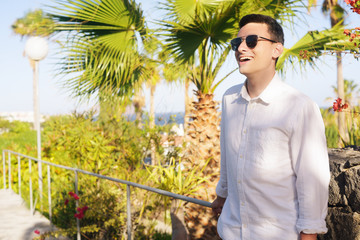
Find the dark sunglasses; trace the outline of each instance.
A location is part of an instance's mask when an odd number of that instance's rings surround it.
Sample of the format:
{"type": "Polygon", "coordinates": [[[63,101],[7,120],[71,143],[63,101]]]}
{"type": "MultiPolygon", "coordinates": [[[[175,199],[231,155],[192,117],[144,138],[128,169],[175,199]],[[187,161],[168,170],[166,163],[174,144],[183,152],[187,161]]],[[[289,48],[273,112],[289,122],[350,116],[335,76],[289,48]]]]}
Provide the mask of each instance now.
{"type": "Polygon", "coordinates": [[[238,37],[231,40],[231,47],[233,51],[237,51],[238,48],[244,40],[244,38],[245,38],[246,45],[251,49],[255,48],[258,42],[258,41],[265,40],[275,43],[277,43],[278,42],[267,38],[256,35],[249,35],[245,37],[242,37],[238,37]]]}

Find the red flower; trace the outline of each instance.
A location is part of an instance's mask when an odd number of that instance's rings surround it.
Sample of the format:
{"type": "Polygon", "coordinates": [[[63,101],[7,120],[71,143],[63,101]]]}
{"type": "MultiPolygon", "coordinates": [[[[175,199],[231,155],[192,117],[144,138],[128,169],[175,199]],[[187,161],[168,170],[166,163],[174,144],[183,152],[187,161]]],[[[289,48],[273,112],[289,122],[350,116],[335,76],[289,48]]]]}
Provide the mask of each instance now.
{"type": "Polygon", "coordinates": [[[69,195],[73,197],[75,200],[79,200],[79,196],[72,192],[69,192],[69,195]]]}
{"type": "Polygon", "coordinates": [[[345,0],[346,5],[347,4],[350,4],[351,0],[345,0]]]}
{"type": "Polygon", "coordinates": [[[342,105],[342,100],[341,98],[337,98],[335,102],[333,104],[333,110],[336,112],[342,112],[342,110],[348,108],[348,104],[347,103],[343,104],[342,105]]]}
{"type": "Polygon", "coordinates": [[[344,31],[345,36],[346,35],[350,35],[350,30],[346,29],[344,31]]]}
{"type": "Polygon", "coordinates": [[[78,207],[77,210],[78,213],[74,214],[74,217],[80,219],[82,219],[84,216],[85,212],[89,209],[88,206],[83,206],[85,207],[78,207]]]}
{"type": "Polygon", "coordinates": [[[64,205],[66,206],[69,202],[69,199],[65,199],[64,205]]]}
{"type": "Polygon", "coordinates": [[[79,213],[74,214],[74,217],[80,219],[82,219],[84,217],[84,213],[83,212],[79,212],[79,213]]]}
{"type": "Polygon", "coordinates": [[[40,234],[40,231],[39,230],[35,230],[34,233],[36,234],[40,234]]]}
{"type": "Polygon", "coordinates": [[[78,212],[84,212],[84,213],[88,210],[88,206],[85,206],[81,208],[79,206],[77,209],[78,212]]]}

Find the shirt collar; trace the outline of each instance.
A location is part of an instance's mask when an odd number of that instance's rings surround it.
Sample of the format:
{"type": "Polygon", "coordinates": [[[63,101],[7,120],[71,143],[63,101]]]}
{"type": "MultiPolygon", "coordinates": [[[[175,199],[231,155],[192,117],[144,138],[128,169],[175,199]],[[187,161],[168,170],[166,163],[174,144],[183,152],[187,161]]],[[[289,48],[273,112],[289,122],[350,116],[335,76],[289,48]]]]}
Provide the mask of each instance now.
{"type": "Polygon", "coordinates": [[[280,92],[279,83],[281,83],[281,80],[277,73],[276,72],[273,78],[268,85],[258,97],[251,99],[251,98],[248,93],[246,87],[246,81],[243,85],[240,91],[240,96],[247,101],[253,100],[254,101],[261,101],[266,104],[270,104],[270,103],[280,92]]]}

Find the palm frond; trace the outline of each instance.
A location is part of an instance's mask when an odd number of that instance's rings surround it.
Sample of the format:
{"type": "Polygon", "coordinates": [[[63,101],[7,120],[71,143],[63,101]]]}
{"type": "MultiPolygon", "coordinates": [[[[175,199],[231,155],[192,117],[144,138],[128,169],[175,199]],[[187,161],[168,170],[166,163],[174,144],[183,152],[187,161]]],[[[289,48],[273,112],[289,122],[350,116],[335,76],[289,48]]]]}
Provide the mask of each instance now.
{"type": "Polygon", "coordinates": [[[62,54],[65,55],[60,63],[59,70],[61,74],[72,74],[70,79],[64,80],[65,85],[72,90],[75,95],[80,96],[88,96],[104,89],[112,89],[106,91],[118,95],[125,95],[131,93],[133,89],[139,82],[144,69],[144,60],[138,52],[138,39],[135,33],[138,32],[142,36],[146,35],[146,26],[142,11],[138,5],[132,0],[73,0],[69,1],[59,0],[55,0],[56,5],[51,7],[51,16],[58,23],[55,30],[59,32],[69,32],[67,41],[63,44],[64,48],[62,54]]]}
{"type": "Polygon", "coordinates": [[[354,45],[354,43],[349,40],[349,37],[344,34],[344,28],[339,22],[339,24],[330,29],[328,29],[321,31],[311,31],[306,34],[297,42],[289,49],[284,49],[283,54],[279,58],[277,65],[277,69],[282,70],[286,62],[297,63],[302,67],[307,63],[314,67],[316,66],[315,59],[324,54],[329,54],[333,53],[337,51],[348,52],[355,54],[359,54],[359,47],[354,45]]]}
{"type": "Polygon", "coordinates": [[[238,22],[242,16],[252,13],[259,13],[269,15],[283,21],[292,21],[296,14],[298,8],[302,7],[300,0],[266,0],[262,1],[254,0],[238,0],[234,1],[222,0],[195,1],[183,0],[168,0],[165,6],[165,10],[169,11],[168,19],[161,22],[165,33],[166,45],[171,57],[176,62],[184,63],[188,62],[191,67],[191,79],[199,90],[203,91],[203,93],[213,92],[218,85],[214,83],[221,64],[227,56],[229,52],[229,41],[238,33],[238,22]]]}

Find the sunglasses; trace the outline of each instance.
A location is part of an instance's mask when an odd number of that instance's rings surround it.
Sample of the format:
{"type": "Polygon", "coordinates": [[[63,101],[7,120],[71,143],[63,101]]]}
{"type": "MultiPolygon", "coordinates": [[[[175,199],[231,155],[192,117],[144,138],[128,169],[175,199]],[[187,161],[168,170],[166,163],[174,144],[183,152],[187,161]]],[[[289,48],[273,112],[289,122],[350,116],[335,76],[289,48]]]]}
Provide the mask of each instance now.
{"type": "Polygon", "coordinates": [[[244,38],[246,39],[245,40],[247,47],[251,49],[255,48],[258,42],[258,41],[265,40],[275,43],[277,43],[278,42],[267,38],[256,35],[249,35],[245,37],[243,37],[238,37],[231,40],[231,47],[233,51],[237,51],[238,49],[238,48],[244,40],[244,38]]]}

